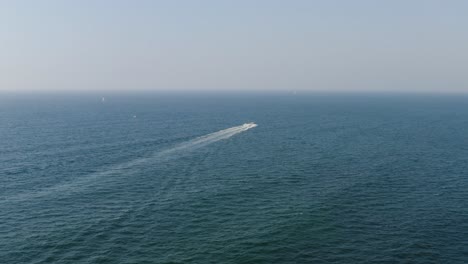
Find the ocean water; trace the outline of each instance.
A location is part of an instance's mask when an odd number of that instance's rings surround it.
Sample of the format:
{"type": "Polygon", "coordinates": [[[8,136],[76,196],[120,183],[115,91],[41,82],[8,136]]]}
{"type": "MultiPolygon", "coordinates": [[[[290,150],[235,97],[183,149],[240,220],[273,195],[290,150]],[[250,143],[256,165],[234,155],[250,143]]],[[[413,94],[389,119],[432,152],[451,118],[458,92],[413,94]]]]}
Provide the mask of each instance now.
{"type": "Polygon", "coordinates": [[[468,263],[468,96],[339,94],[275,95],[207,95],[106,94],[104,103],[99,95],[26,95],[4,95],[0,95],[0,263],[376,263],[468,263]],[[253,121],[259,126],[247,129],[238,126],[253,121]]]}

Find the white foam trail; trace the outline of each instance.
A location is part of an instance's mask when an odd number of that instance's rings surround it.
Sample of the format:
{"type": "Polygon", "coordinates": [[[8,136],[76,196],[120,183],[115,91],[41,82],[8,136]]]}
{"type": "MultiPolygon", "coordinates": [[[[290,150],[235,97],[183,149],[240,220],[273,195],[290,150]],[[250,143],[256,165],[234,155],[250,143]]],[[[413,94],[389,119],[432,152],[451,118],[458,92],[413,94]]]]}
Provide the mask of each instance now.
{"type": "Polygon", "coordinates": [[[235,135],[248,130],[257,126],[256,124],[252,123],[248,123],[239,126],[233,127],[209,134],[196,138],[187,142],[182,143],[175,147],[161,152],[158,154],[168,154],[174,152],[185,150],[192,149],[200,147],[225,139],[229,138],[235,135]]]}
{"type": "Polygon", "coordinates": [[[242,125],[229,128],[212,133],[187,141],[168,149],[156,153],[149,157],[139,158],[113,166],[104,171],[92,173],[81,177],[71,182],[60,184],[47,188],[27,193],[23,193],[0,200],[0,202],[11,201],[21,201],[41,197],[59,192],[63,193],[72,192],[90,185],[93,181],[100,177],[115,174],[122,173],[130,169],[140,166],[148,165],[148,163],[159,162],[178,154],[181,154],[216,142],[222,140],[227,139],[237,134],[241,133],[257,126],[255,123],[247,123],[242,125]]]}

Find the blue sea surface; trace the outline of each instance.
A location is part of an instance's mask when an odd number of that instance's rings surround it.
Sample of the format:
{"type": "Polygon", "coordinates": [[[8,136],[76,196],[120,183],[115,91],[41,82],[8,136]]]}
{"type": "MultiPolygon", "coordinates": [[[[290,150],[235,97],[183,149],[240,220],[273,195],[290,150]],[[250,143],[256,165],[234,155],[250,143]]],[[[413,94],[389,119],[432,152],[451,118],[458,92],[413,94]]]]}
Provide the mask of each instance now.
{"type": "Polygon", "coordinates": [[[126,94],[100,94],[0,94],[0,263],[338,263],[468,263],[468,96],[372,94],[322,94],[272,95],[250,94],[212,95],[126,94]],[[244,131],[239,125],[254,121],[258,126],[244,131]]]}

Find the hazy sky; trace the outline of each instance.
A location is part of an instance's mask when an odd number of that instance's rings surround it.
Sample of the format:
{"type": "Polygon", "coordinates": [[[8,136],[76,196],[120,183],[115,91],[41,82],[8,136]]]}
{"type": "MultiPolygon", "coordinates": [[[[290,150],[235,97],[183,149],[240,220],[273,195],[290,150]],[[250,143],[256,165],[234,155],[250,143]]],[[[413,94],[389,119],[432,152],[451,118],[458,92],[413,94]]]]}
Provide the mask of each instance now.
{"type": "Polygon", "coordinates": [[[164,1],[68,0],[0,1],[0,90],[249,90],[304,90],[337,91],[341,90],[404,91],[468,91],[468,1],[462,0],[352,0],[231,0],[170,0],[164,1]]]}

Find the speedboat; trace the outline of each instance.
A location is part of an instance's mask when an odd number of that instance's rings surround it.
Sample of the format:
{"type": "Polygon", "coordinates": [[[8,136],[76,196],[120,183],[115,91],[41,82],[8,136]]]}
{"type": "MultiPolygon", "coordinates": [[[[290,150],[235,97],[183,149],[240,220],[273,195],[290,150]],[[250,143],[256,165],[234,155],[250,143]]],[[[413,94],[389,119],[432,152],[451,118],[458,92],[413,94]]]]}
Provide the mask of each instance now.
{"type": "Polygon", "coordinates": [[[258,125],[253,122],[248,122],[250,123],[245,123],[241,126],[247,129],[249,129],[257,126],[258,125]]]}

